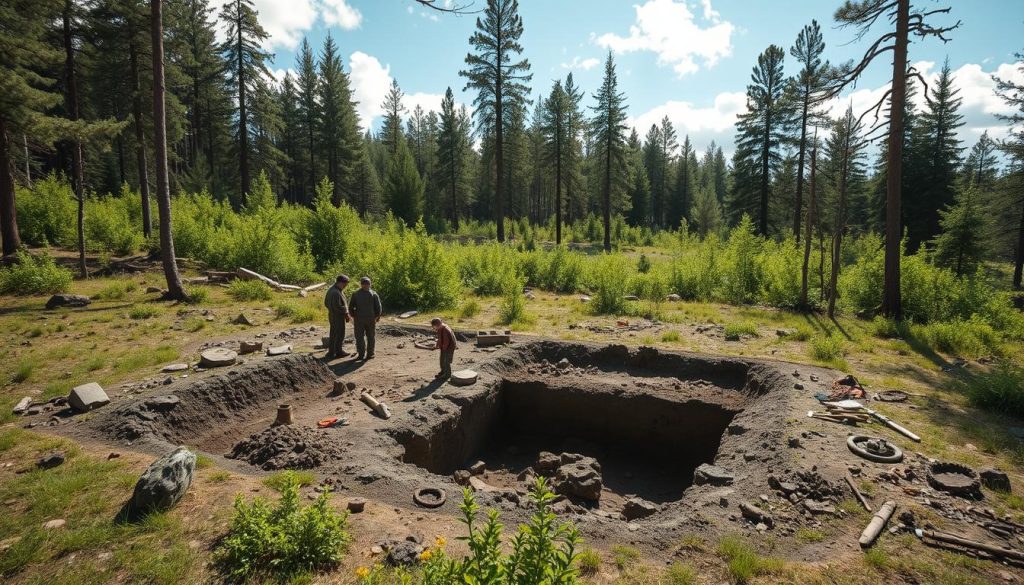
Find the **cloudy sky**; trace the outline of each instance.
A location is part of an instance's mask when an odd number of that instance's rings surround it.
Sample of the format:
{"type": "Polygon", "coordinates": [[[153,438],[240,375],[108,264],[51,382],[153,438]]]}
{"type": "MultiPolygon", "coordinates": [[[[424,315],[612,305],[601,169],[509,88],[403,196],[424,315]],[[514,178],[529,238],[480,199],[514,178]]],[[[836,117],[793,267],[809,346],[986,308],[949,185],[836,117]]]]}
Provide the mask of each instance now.
{"type": "MultiPolygon", "coordinates": [[[[743,109],[745,88],[759,53],[772,43],[789,50],[801,28],[815,18],[821,24],[826,44],[826,57],[834,63],[861,57],[872,38],[857,41],[853,30],[836,28],[832,15],[840,0],[788,0],[777,2],[739,0],[519,0],[524,24],[524,56],[532,63],[534,97],[548,92],[554,79],[564,77],[570,70],[587,94],[584,104],[594,103],[590,94],[600,83],[604,56],[612,50],[618,66],[620,87],[626,93],[630,121],[643,135],[649,126],[667,114],[680,136],[688,135],[700,151],[713,139],[731,152],[736,114],[743,109]]],[[[437,109],[446,87],[451,86],[460,102],[470,104],[473,96],[462,91],[465,82],[457,73],[463,66],[476,17],[441,14],[408,0],[253,0],[269,36],[267,48],[276,55],[271,68],[277,77],[294,68],[296,48],[305,35],[317,50],[328,32],[335,37],[349,69],[362,123],[377,128],[381,114],[380,105],[393,77],[406,93],[406,105],[437,109]]],[[[994,115],[1007,110],[993,94],[992,73],[1024,83],[1024,73],[1014,53],[1024,50],[1024,0],[981,0],[936,2],[921,0],[930,9],[952,4],[952,14],[934,17],[935,24],[950,25],[962,21],[948,44],[934,38],[911,43],[910,58],[927,77],[933,77],[948,56],[964,101],[962,138],[970,146],[985,129],[998,136],[1005,131],[994,115]]],[[[882,95],[892,64],[878,59],[856,88],[831,106],[838,115],[851,102],[858,113],[882,95]]],[[[798,64],[787,56],[786,74],[795,73],[798,64]]],[[[481,9],[487,0],[463,0],[481,9]]]]}

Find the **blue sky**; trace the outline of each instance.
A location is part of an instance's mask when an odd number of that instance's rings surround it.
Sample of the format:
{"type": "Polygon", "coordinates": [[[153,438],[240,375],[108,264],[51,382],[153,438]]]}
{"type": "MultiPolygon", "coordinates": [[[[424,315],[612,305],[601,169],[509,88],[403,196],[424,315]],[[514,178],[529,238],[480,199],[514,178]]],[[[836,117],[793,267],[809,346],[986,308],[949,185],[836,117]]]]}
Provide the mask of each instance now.
{"type": "MultiPolygon", "coordinates": [[[[667,114],[681,136],[688,133],[699,150],[714,140],[731,152],[736,113],[743,109],[745,88],[758,54],[773,42],[788,50],[801,28],[815,18],[823,28],[827,58],[836,63],[861,56],[870,39],[856,43],[853,30],[837,29],[831,16],[840,0],[789,0],[772,2],[744,0],[521,0],[524,55],[532,63],[534,97],[549,90],[553,80],[572,72],[588,96],[600,83],[603,59],[610,49],[614,54],[631,121],[643,134],[649,126],[667,114]]],[[[437,109],[446,87],[451,86],[460,102],[470,104],[473,96],[462,92],[464,80],[459,77],[476,17],[436,13],[409,0],[253,0],[271,37],[266,45],[276,55],[272,68],[278,77],[294,67],[294,53],[303,35],[318,49],[329,30],[338,43],[349,70],[364,126],[379,124],[380,103],[393,77],[407,94],[406,105],[437,109]]],[[[967,124],[960,133],[969,146],[985,128],[998,135],[1004,130],[993,115],[1006,109],[992,94],[992,72],[1024,82],[1024,72],[1017,66],[1014,52],[1024,50],[1024,0],[982,0],[937,2],[920,0],[927,9],[952,4],[952,14],[935,16],[937,24],[963,23],[947,45],[934,38],[912,43],[909,57],[927,76],[934,75],[948,56],[962,94],[967,124]]],[[[831,106],[838,113],[852,100],[855,111],[862,110],[881,95],[892,65],[880,59],[866,74],[855,90],[831,106]]],[[[786,74],[794,73],[798,64],[787,56],[786,74]]],[[[486,0],[475,0],[474,8],[484,7],[486,0]]]]}

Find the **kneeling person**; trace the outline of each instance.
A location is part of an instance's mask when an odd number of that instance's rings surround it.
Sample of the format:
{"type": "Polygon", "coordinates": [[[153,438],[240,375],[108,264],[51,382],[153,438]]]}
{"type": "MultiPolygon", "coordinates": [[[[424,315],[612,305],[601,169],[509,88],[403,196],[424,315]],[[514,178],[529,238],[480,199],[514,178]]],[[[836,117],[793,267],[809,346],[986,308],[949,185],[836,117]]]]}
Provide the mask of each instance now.
{"type": "Polygon", "coordinates": [[[360,289],[353,293],[349,302],[349,309],[354,322],[354,333],[358,354],[357,359],[373,359],[375,350],[375,326],[382,314],[382,305],[378,293],[371,288],[371,279],[365,275],[360,281],[360,289]]]}

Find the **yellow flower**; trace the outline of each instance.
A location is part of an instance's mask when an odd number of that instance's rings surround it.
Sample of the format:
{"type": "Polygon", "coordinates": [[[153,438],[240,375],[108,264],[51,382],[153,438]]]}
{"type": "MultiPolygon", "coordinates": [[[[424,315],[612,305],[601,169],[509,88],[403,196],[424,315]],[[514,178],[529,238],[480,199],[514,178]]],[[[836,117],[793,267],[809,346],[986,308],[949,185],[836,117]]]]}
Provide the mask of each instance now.
{"type": "Polygon", "coordinates": [[[425,549],[419,556],[420,561],[426,562],[430,559],[433,553],[430,549],[425,549]]]}
{"type": "Polygon", "coordinates": [[[361,566],[356,569],[356,573],[357,577],[362,578],[366,578],[370,573],[370,569],[364,566],[361,566]]]}
{"type": "Polygon", "coordinates": [[[435,539],[435,543],[436,547],[440,548],[444,548],[446,544],[446,539],[442,536],[438,535],[435,539]]]}

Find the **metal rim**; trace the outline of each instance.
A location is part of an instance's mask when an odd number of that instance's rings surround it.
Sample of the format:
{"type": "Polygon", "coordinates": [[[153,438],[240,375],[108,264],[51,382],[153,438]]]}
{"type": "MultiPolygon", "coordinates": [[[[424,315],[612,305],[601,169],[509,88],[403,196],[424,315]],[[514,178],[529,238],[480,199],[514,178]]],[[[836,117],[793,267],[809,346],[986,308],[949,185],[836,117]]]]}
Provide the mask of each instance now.
{"type": "Polygon", "coordinates": [[[420,506],[428,508],[437,508],[443,506],[446,501],[446,494],[443,489],[435,487],[425,487],[415,491],[413,497],[415,503],[420,506]]]}

